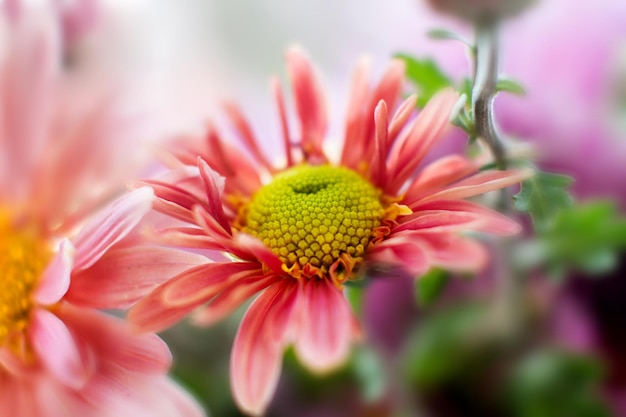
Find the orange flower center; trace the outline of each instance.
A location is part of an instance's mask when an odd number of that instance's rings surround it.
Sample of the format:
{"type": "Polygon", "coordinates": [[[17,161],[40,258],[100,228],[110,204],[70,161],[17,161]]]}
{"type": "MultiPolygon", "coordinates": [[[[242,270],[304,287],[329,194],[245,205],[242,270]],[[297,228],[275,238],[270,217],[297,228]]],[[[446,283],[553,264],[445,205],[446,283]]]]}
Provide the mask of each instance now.
{"type": "Polygon", "coordinates": [[[243,231],[259,238],[281,259],[288,271],[314,267],[315,271],[325,273],[339,260],[357,260],[362,257],[385,215],[385,210],[381,201],[382,192],[355,172],[345,168],[326,165],[317,166],[301,165],[284,172],[275,177],[272,182],[259,190],[250,201],[239,220],[243,231]]]}
{"type": "Polygon", "coordinates": [[[44,241],[39,238],[33,230],[15,227],[9,216],[0,213],[0,346],[11,344],[14,338],[22,334],[26,327],[33,304],[32,295],[41,274],[53,254],[44,241]]]}

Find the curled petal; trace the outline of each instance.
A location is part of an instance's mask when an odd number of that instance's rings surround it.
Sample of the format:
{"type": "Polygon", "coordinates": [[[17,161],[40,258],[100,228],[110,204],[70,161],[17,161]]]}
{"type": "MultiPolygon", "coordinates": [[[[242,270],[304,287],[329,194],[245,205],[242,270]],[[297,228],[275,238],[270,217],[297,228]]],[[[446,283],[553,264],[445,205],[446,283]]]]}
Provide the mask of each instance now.
{"type": "Polygon", "coordinates": [[[128,193],[113,203],[90,224],[81,231],[74,241],[77,251],[75,269],[83,269],[92,265],[112,246],[130,233],[144,216],[151,209],[154,196],[152,189],[148,187],[143,187],[128,193]]]}
{"type": "Polygon", "coordinates": [[[67,293],[70,283],[70,278],[72,270],[75,250],[72,244],[68,239],[63,239],[59,245],[59,249],[50,263],[42,274],[41,282],[34,295],[35,299],[41,304],[46,305],[50,305],[59,301],[67,293]]]}

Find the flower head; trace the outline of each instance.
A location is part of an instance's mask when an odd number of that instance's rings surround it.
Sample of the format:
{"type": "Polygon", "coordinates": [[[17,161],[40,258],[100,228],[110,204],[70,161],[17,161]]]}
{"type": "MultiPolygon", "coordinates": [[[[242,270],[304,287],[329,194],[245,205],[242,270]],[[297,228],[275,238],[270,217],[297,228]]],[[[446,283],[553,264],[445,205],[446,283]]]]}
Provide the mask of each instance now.
{"type": "Polygon", "coordinates": [[[121,175],[109,158],[118,151],[114,137],[127,138],[125,124],[114,117],[112,109],[101,103],[90,108],[91,112],[77,117],[65,93],[65,80],[61,66],[58,22],[47,13],[0,15],[0,29],[7,35],[0,51],[0,236],[0,414],[14,416],[121,415],[132,409],[132,415],[202,416],[202,411],[165,376],[171,360],[166,345],[156,335],[133,335],[130,325],[89,308],[98,303],[99,297],[79,305],[67,297],[73,278],[87,271],[111,249],[120,245],[150,209],[154,195],[149,188],[140,189],[111,201],[120,190],[119,179],[121,175]]]}
{"type": "Polygon", "coordinates": [[[445,131],[458,100],[456,92],[442,91],[414,120],[415,96],[398,103],[403,80],[404,65],[394,60],[376,88],[369,88],[365,66],[357,68],[349,106],[342,151],[338,156],[326,151],[327,115],[322,92],[310,63],[299,50],[291,50],[287,57],[300,129],[297,137],[290,131],[283,95],[278,83],[273,84],[283,134],[284,156],[281,163],[272,163],[239,110],[230,104],[225,108],[243,143],[243,150],[221,136],[216,129],[210,129],[206,143],[178,147],[173,169],[160,179],[144,181],[156,191],[155,209],[176,221],[177,225],[153,232],[159,243],[192,249],[218,251],[229,255],[188,268],[172,278],[135,305],[129,315],[130,320],[151,331],[167,327],[195,309],[198,323],[208,324],[228,314],[247,299],[260,292],[247,311],[236,336],[231,361],[231,381],[236,401],[245,411],[256,415],[265,411],[279,378],[283,349],[292,344],[300,360],[313,371],[326,371],[343,363],[360,331],[342,291],[344,282],[361,277],[369,268],[402,267],[417,276],[434,266],[463,271],[480,269],[487,259],[482,245],[458,233],[469,230],[506,235],[517,232],[518,226],[500,214],[462,199],[516,183],[527,174],[518,171],[478,172],[478,164],[460,155],[446,157],[418,169],[428,152],[445,131]]]}

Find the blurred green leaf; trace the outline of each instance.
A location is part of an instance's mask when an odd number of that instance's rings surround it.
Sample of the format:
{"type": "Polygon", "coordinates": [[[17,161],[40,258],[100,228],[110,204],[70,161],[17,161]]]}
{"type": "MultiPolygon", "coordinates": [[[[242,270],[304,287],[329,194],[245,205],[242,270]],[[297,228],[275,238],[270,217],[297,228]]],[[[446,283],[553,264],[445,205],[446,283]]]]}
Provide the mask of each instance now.
{"type": "Polygon", "coordinates": [[[416,87],[419,93],[417,103],[418,108],[423,108],[428,101],[432,98],[432,96],[442,89],[453,84],[448,76],[438,67],[434,60],[429,58],[421,59],[403,53],[399,53],[394,56],[403,60],[406,65],[406,76],[416,87]]]}
{"type": "Polygon", "coordinates": [[[567,176],[537,171],[533,177],[523,182],[519,193],[513,197],[514,201],[514,207],[519,211],[529,213],[533,221],[535,229],[539,232],[547,230],[554,224],[555,218],[560,211],[571,206],[573,201],[571,195],[567,190],[573,182],[572,178],[567,176]]]}
{"type": "Polygon", "coordinates": [[[436,268],[434,268],[416,280],[416,297],[419,305],[424,307],[429,305],[438,298],[441,293],[445,288],[448,282],[450,277],[449,273],[444,270],[436,268]]]}
{"type": "Polygon", "coordinates": [[[450,30],[444,29],[438,28],[440,29],[434,29],[427,32],[427,36],[433,39],[442,40],[457,40],[471,47],[473,47],[465,38],[458,34],[450,30]]]}
{"type": "Polygon", "coordinates": [[[580,205],[575,205],[562,211],[556,216],[553,228],[539,236],[539,241],[543,248],[548,266],[555,268],[565,268],[571,266],[589,273],[600,273],[608,271],[616,265],[619,251],[626,249],[626,218],[619,217],[615,203],[608,201],[595,201],[580,205]]]}
{"type": "Polygon", "coordinates": [[[522,96],[526,94],[524,87],[518,82],[511,79],[505,78],[500,78],[497,83],[496,88],[497,92],[503,91],[511,93],[517,95],[522,96]]]}
{"type": "Polygon", "coordinates": [[[595,358],[552,349],[545,349],[534,352],[519,362],[513,370],[509,388],[511,407],[516,417],[607,417],[611,415],[608,409],[602,402],[598,393],[603,371],[602,366],[595,358]]]}
{"type": "Polygon", "coordinates": [[[370,348],[363,346],[355,349],[351,359],[350,366],[353,374],[361,387],[361,393],[363,398],[368,401],[375,401],[381,398],[385,392],[385,388],[387,383],[383,365],[379,356],[370,348]]]}
{"type": "Polygon", "coordinates": [[[469,364],[476,359],[484,344],[480,336],[481,323],[485,316],[484,308],[478,305],[460,305],[437,313],[431,316],[421,324],[409,341],[405,359],[407,378],[415,385],[422,388],[434,387],[447,381],[464,372],[469,364]]]}
{"type": "Polygon", "coordinates": [[[351,285],[344,287],[344,293],[353,310],[357,316],[361,314],[364,297],[365,291],[365,286],[357,286],[351,285]]]}

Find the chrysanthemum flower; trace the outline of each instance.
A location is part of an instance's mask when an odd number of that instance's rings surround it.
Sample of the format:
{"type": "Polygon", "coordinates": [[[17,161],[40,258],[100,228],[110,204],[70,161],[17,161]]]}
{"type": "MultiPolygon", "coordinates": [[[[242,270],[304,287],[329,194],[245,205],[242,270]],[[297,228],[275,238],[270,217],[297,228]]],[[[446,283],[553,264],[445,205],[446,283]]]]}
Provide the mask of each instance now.
{"type": "Polygon", "coordinates": [[[202,416],[202,412],[195,402],[165,376],[171,360],[167,347],[156,335],[134,335],[129,324],[89,308],[75,305],[67,297],[72,279],[87,271],[111,249],[122,245],[140,219],[150,210],[154,194],[149,188],[139,189],[105,205],[119,189],[117,165],[109,160],[119,144],[113,139],[127,137],[125,124],[118,122],[108,104],[93,107],[80,118],[68,111],[60,63],[58,28],[48,14],[32,14],[0,15],[0,29],[3,41],[0,50],[0,416],[103,416],[202,416]]]}
{"type": "Polygon", "coordinates": [[[231,382],[235,400],[244,411],[258,415],[266,409],[279,378],[283,351],[292,344],[299,359],[310,369],[321,372],[338,366],[347,358],[351,342],[359,337],[359,328],[342,291],[344,284],[375,268],[379,274],[387,268],[401,267],[418,276],[434,266],[457,271],[480,270],[488,258],[482,245],[460,232],[475,231],[506,235],[518,232],[518,225],[498,213],[463,199],[516,183],[527,174],[516,171],[478,172],[478,164],[460,155],[448,156],[420,168],[429,150],[445,132],[459,98],[452,90],[436,95],[418,117],[413,119],[415,96],[399,104],[404,70],[402,63],[394,61],[374,89],[368,86],[365,65],[357,69],[350,98],[342,151],[336,156],[325,150],[328,118],[322,92],[309,61],[295,49],[287,55],[299,125],[297,137],[289,129],[284,98],[278,83],[273,84],[284,139],[283,160],[273,164],[239,110],[230,104],[225,108],[245,146],[237,146],[211,128],[204,145],[180,148],[176,153],[179,165],[161,179],[142,182],[152,186],[157,196],[154,208],[179,222],[177,226],[155,231],[155,237],[173,247],[217,251],[230,255],[190,268],[166,282],[134,306],[128,318],[146,329],[157,330],[169,326],[193,310],[197,310],[196,321],[205,325],[223,317],[249,298],[260,292],[248,309],[238,330],[231,359],[231,382]]]}

